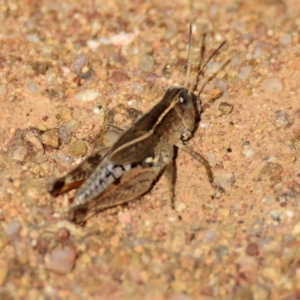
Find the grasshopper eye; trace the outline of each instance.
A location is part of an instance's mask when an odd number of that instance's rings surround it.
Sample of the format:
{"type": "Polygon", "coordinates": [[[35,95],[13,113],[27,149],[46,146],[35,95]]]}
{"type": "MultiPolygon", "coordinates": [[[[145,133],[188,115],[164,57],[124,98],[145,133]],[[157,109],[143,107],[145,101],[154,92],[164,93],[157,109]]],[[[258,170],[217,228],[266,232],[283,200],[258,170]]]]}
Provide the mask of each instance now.
{"type": "Polygon", "coordinates": [[[178,102],[182,105],[184,106],[185,105],[188,103],[188,95],[185,93],[181,92],[180,94],[179,92],[178,98],[178,102]]]}

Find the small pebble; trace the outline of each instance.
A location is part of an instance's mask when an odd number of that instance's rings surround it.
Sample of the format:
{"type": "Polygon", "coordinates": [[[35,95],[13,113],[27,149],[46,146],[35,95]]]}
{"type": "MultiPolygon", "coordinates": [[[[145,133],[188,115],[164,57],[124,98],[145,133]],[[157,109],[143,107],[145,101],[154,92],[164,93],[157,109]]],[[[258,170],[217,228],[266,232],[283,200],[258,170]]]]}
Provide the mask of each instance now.
{"type": "MultiPolygon", "coordinates": [[[[99,47],[101,43],[101,41],[99,40],[88,40],[87,42],[87,46],[93,50],[94,51],[96,51],[99,47]]],[[[105,44],[105,42],[102,43],[105,44]]],[[[108,45],[110,42],[109,40],[109,42],[108,45]]],[[[104,38],[103,40],[105,40],[104,38]]]]}
{"type": "Polygon", "coordinates": [[[253,156],[254,152],[250,147],[250,146],[249,144],[245,144],[243,147],[243,154],[246,156],[244,157],[248,159],[251,158],[253,156]]]}
{"type": "Polygon", "coordinates": [[[283,87],[283,82],[281,78],[277,77],[269,77],[262,82],[262,86],[267,90],[271,92],[277,92],[282,91],[283,87]]]}
{"type": "Polygon", "coordinates": [[[52,68],[52,67],[48,69],[45,74],[47,82],[50,86],[52,86],[58,83],[58,80],[57,75],[54,68],[52,68]]]}
{"type": "Polygon", "coordinates": [[[132,33],[130,33],[120,32],[119,34],[115,35],[113,35],[110,39],[111,43],[114,45],[122,46],[127,45],[134,41],[135,37],[136,36],[132,33]]]}
{"type": "Polygon", "coordinates": [[[29,89],[32,93],[37,93],[39,91],[37,86],[35,82],[32,81],[27,84],[27,85],[29,89]]]}
{"type": "Polygon", "coordinates": [[[204,231],[203,240],[206,242],[210,242],[215,240],[217,236],[217,232],[214,230],[209,230],[211,229],[204,231]]]}
{"type": "Polygon", "coordinates": [[[47,130],[42,136],[42,143],[45,145],[50,146],[56,149],[59,147],[59,138],[57,129],[49,129],[51,130],[47,130]]]}
{"type": "Polygon", "coordinates": [[[228,88],[228,87],[226,83],[226,82],[219,78],[216,78],[214,82],[217,89],[221,90],[219,91],[225,92],[228,88]]]}
{"type": "Polygon", "coordinates": [[[78,77],[84,79],[88,79],[92,74],[93,73],[92,68],[88,66],[88,56],[85,54],[79,54],[79,55],[75,57],[71,65],[71,67],[78,77]]]}
{"type": "Polygon", "coordinates": [[[244,277],[250,282],[255,282],[255,281],[257,277],[258,263],[255,257],[254,257],[246,255],[238,258],[236,262],[238,264],[239,270],[238,270],[240,274],[244,277]]]}
{"type": "Polygon", "coordinates": [[[214,249],[216,253],[220,258],[229,254],[229,250],[227,246],[223,245],[222,245],[218,246],[218,247],[214,249]]]}
{"type": "Polygon", "coordinates": [[[26,38],[28,42],[37,43],[41,42],[40,38],[37,33],[32,33],[34,34],[28,34],[27,33],[26,38]]]}
{"type": "Polygon", "coordinates": [[[10,238],[11,238],[15,236],[19,233],[21,229],[21,225],[20,225],[19,221],[13,221],[9,223],[4,230],[5,234],[10,238]]]}
{"type": "Polygon", "coordinates": [[[241,69],[238,75],[238,77],[241,81],[245,81],[249,75],[253,68],[252,66],[245,66],[241,67],[241,69]]]}
{"type": "Polygon", "coordinates": [[[65,123],[66,129],[71,132],[71,133],[76,131],[80,126],[80,122],[79,121],[75,119],[71,119],[71,120],[65,123]]]}
{"type": "Polygon", "coordinates": [[[262,55],[262,48],[260,47],[256,47],[256,48],[253,55],[254,58],[260,58],[262,55]]]}
{"type": "MultiPolygon", "coordinates": [[[[159,79],[159,77],[156,73],[152,72],[142,72],[141,77],[141,79],[147,83],[148,83],[149,86],[152,86],[155,82],[158,77],[159,79]]],[[[162,88],[157,87],[157,89],[163,90],[162,89],[162,88]]]]}
{"type": "Polygon", "coordinates": [[[292,126],[295,120],[294,116],[291,115],[280,110],[277,110],[275,113],[275,124],[277,128],[282,128],[286,129],[292,126]]]}
{"type": "Polygon", "coordinates": [[[94,107],[93,109],[93,113],[96,114],[100,114],[101,110],[99,107],[94,107]]]}
{"type": "MultiPolygon", "coordinates": [[[[210,102],[214,101],[219,98],[223,95],[223,90],[222,90],[218,88],[215,88],[211,90],[208,95],[208,101],[210,102]]],[[[208,107],[207,108],[205,107],[210,105],[206,104],[208,105],[204,106],[203,110],[207,109],[208,107]]]]}
{"type": "Polygon", "coordinates": [[[38,165],[36,165],[31,168],[31,172],[36,175],[40,174],[41,170],[41,167],[38,165]]]}
{"type": "Polygon", "coordinates": [[[14,151],[13,152],[11,158],[12,159],[18,161],[22,161],[24,160],[27,153],[27,149],[25,147],[21,146],[20,146],[14,151]]]}
{"type": "Polygon", "coordinates": [[[17,188],[21,186],[21,180],[19,179],[15,179],[12,184],[13,186],[17,188]]]}
{"type": "Polygon", "coordinates": [[[77,75],[81,72],[82,68],[88,64],[88,56],[85,54],[78,54],[73,60],[71,64],[71,67],[73,70],[77,75]]]}
{"type": "Polygon", "coordinates": [[[153,68],[154,64],[154,58],[150,55],[141,55],[139,58],[139,65],[142,71],[149,72],[151,72],[153,68]]]}
{"type": "Polygon", "coordinates": [[[144,92],[144,88],[138,83],[133,83],[133,88],[137,94],[142,94],[144,92]]]}
{"type": "Polygon", "coordinates": [[[262,175],[266,175],[270,177],[280,176],[280,175],[283,170],[283,168],[281,164],[272,162],[267,162],[265,166],[262,169],[260,173],[262,175]]]}
{"type": "Polygon", "coordinates": [[[68,154],[72,156],[81,156],[87,153],[87,147],[84,141],[82,140],[78,140],[70,143],[68,149],[68,154]]]}
{"type": "Polygon", "coordinates": [[[57,235],[57,239],[60,241],[66,240],[70,235],[70,233],[68,229],[64,228],[59,228],[61,229],[58,229],[57,235]]]}
{"type": "Polygon", "coordinates": [[[64,126],[59,127],[57,131],[58,131],[58,135],[60,140],[63,144],[68,144],[71,140],[72,135],[70,130],[69,130],[67,126],[63,125],[64,126]]]}
{"type": "Polygon", "coordinates": [[[262,219],[258,219],[256,220],[251,224],[247,230],[247,234],[250,235],[261,235],[263,231],[264,227],[264,225],[265,225],[263,220],[262,219]]]}
{"type": "Polygon", "coordinates": [[[221,102],[219,105],[219,112],[220,110],[222,114],[229,114],[231,113],[233,109],[233,105],[230,104],[226,102],[221,102]]]}
{"type": "Polygon", "coordinates": [[[249,159],[250,158],[253,156],[254,152],[252,149],[247,149],[244,151],[243,152],[245,156],[245,158],[249,159]]]}
{"type": "Polygon", "coordinates": [[[53,271],[58,273],[65,274],[69,273],[73,268],[75,262],[76,254],[74,250],[69,248],[65,248],[67,249],[56,249],[51,252],[50,255],[45,264],[45,268],[50,271],[53,271]]]}
{"type": "Polygon", "coordinates": [[[85,102],[88,102],[98,100],[98,101],[102,100],[103,103],[103,98],[99,92],[91,89],[87,89],[85,90],[80,92],[74,95],[74,100],[85,102]]]}
{"type": "Polygon", "coordinates": [[[220,227],[219,231],[220,231],[221,236],[224,238],[233,238],[236,234],[236,228],[234,224],[235,223],[228,222],[224,222],[220,227]]]}
{"type": "Polygon", "coordinates": [[[119,84],[129,80],[130,78],[127,74],[127,73],[120,71],[114,71],[111,76],[111,79],[114,83],[119,84]]]}
{"type": "Polygon", "coordinates": [[[47,62],[34,62],[32,63],[31,64],[33,70],[34,70],[36,74],[40,74],[44,75],[48,69],[51,65],[51,63],[47,62]]]}
{"type": "Polygon", "coordinates": [[[246,250],[246,254],[251,255],[249,256],[254,256],[258,255],[259,251],[258,250],[258,245],[255,243],[249,243],[247,246],[246,250]]]}
{"type": "Polygon", "coordinates": [[[271,217],[275,222],[280,222],[281,220],[281,211],[277,210],[271,210],[267,215],[271,217]]]}
{"type": "Polygon", "coordinates": [[[291,34],[284,34],[279,38],[279,42],[284,45],[290,44],[292,39],[292,38],[291,34]]]}
{"type": "Polygon", "coordinates": [[[28,141],[33,144],[35,148],[39,150],[43,150],[44,149],[42,144],[39,138],[39,137],[36,136],[33,132],[29,131],[28,131],[25,136],[25,140],[28,141]]]}
{"type": "Polygon", "coordinates": [[[184,211],[187,207],[185,203],[183,202],[178,202],[180,203],[176,204],[176,211],[180,212],[184,211]]]}

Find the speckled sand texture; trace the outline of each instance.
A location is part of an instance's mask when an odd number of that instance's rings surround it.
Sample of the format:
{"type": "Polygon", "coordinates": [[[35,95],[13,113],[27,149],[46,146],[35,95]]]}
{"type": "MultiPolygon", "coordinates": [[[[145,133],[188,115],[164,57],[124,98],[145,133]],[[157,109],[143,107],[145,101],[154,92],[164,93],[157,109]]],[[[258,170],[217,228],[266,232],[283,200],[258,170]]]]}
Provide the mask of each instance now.
{"type": "Polygon", "coordinates": [[[300,131],[300,6],[297,0],[243,1],[224,0],[180,1],[10,1],[0,2],[0,283],[0,299],[103,299],[236,300],[300,300],[300,131]],[[176,205],[177,213],[170,208],[166,183],[163,177],[146,196],[127,205],[106,210],[91,218],[84,227],[76,226],[65,219],[72,193],[54,198],[47,194],[46,185],[50,178],[64,174],[98,147],[112,144],[120,133],[116,128],[126,129],[142,114],[154,106],[167,88],[174,84],[184,84],[188,38],[189,21],[193,23],[193,43],[192,60],[195,64],[203,34],[206,33],[206,59],[224,39],[227,43],[207,67],[199,81],[199,90],[214,71],[218,71],[216,78],[206,85],[201,95],[203,110],[199,127],[188,145],[209,159],[217,182],[226,190],[214,198],[215,192],[207,180],[204,168],[189,156],[179,151],[177,160],[176,205]],[[116,125],[104,132],[104,124],[116,125]]]}

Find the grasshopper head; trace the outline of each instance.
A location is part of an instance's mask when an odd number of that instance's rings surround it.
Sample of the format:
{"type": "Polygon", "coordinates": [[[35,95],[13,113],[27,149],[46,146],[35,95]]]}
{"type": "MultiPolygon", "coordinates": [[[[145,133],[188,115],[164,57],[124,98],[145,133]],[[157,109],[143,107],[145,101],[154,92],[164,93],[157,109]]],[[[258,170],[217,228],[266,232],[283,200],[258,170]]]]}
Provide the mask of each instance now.
{"type": "Polygon", "coordinates": [[[180,118],[183,125],[182,140],[186,140],[190,138],[194,129],[196,121],[196,112],[194,95],[193,94],[189,94],[188,90],[184,88],[181,88],[178,93],[176,98],[177,104],[175,107],[175,110],[180,118]]]}

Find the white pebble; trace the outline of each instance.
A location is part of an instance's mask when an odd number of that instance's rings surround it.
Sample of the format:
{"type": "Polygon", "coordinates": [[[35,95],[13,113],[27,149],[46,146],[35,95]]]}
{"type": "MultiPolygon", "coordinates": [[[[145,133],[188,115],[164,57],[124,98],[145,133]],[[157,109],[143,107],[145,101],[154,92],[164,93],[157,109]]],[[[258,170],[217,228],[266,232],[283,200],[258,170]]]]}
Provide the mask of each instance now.
{"type": "Polygon", "coordinates": [[[180,212],[185,210],[187,207],[185,203],[183,202],[181,202],[177,204],[176,207],[176,211],[180,212]]]}
{"type": "Polygon", "coordinates": [[[243,153],[245,154],[245,158],[249,159],[250,158],[253,156],[254,152],[252,149],[248,149],[243,153]]]}
{"type": "Polygon", "coordinates": [[[251,158],[253,156],[254,152],[250,147],[250,146],[246,144],[246,145],[243,146],[243,154],[246,156],[244,157],[248,159],[251,158]]]}
{"type": "Polygon", "coordinates": [[[261,47],[257,47],[254,52],[253,57],[256,58],[260,58],[262,54],[262,50],[261,47]]]}
{"type": "Polygon", "coordinates": [[[288,210],[286,211],[286,215],[288,218],[292,218],[294,216],[294,212],[292,210],[288,210]]]}
{"type": "Polygon", "coordinates": [[[214,240],[215,240],[215,239],[217,236],[217,234],[215,230],[208,230],[204,231],[204,233],[203,240],[206,242],[210,242],[214,240]]]}
{"type": "Polygon", "coordinates": [[[68,67],[64,66],[61,66],[61,70],[63,71],[64,75],[66,75],[70,73],[71,71],[68,67]]]}
{"type": "Polygon", "coordinates": [[[144,92],[144,88],[138,83],[133,83],[133,88],[136,92],[138,94],[142,94],[144,92]]]}
{"type": "Polygon", "coordinates": [[[31,34],[26,35],[27,41],[34,43],[39,43],[40,41],[40,40],[39,36],[35,33],[31,34]]]}
{"type": "Polygon", "coordinates": [[[87,89],[83,91],[76,94],[75,93],[74,99],[80,101],[86,102],[93,101],[97,100],[101,95],[100,93],[94,90],[88,89],[87,89]]]}
{"type": "Polygon", "coordinates": [[[87,42],[87,46],[91,49],[95,51],[96,50],[98,49],[101,43],[101,41],[97,40],[99,41],[95,40],[88,40],[87,42]]]}
{"type": "Polygon", "coordinates": [[[57,75],[54,69],[55,68],[49,68],[46,72],[45,74],[48,84],[52,86],[58,83],[57,75]]]}
{"type": "Polygon", "coordinates": [[[45,268],[48,270],[56,272],[63,274],[65,274],[71,271],[73,267],[75,262],[76,254],[74,250],[70,249],[56,249],[51,252],[49,259],[46,261],[45,268]]]}
{"type": "Polygon", "coordinates": [[[210,123],[207,123],[201,122],[199,125],[200,128],[208,128],[210,125],[210,123]]]}
{"type": "Polygon", "coordinates": [[[269,77],[262,82],[262,86],[267,90],[273,92],[278,92],[282,90],[283,88],[283,82],[281,78],[277,77],[269,77]]]}
{"type": "Polygon", "coordinates": [[[241,67],[241,69],[238,75],[238,77],[241,81],[245,81],[252,70],[254,68],[251,66],[245,66],[241,67]]]}
{"type": "Polygon", "coordinates": [[[213,153],[207,153],[207,158],[209,162],[210,166],[214,167],[215,165],[216,167],[217,162],[216,155],[213,153]]]}
{"type": "Polygon", "coordinates": [[[113,45],[119,45],[119,46],[131,44],[130,43],[134,40],[135,36],[133,33],[129,33],[121,32],[119,34],[112,36],[110,40],[113,45]]]}
{"type": "Polygon", "coordinates": [[[93,111],[95,114],[99,114],[101,111],[101,109],[99,107],[95,107],[94,109],[93,107],[93,111]]]}
{"type": "Polygon", "coordinates": [[[27,85],[31,92],[33,93],[37,93],[38,92],[38,88],[36,84],[33,82],[29,82],[27,85]]]}
{"type": "Polygon", "coordinates": [[[279,39],[279,41],[280,43],[285,45],[291,43],[291,40],[292,38],[290,34],[283,34],[279,39]]]}

